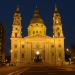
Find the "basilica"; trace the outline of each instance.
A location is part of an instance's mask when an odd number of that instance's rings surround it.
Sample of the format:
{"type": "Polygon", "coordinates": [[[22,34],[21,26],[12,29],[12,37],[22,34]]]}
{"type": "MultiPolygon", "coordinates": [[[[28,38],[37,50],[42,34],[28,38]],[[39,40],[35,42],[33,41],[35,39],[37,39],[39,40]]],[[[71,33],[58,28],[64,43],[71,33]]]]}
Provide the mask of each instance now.
{"type": "Polygon", "coordinates": [[[59,65],[63,64],[65,59],[64,54],[64,38],[62,26],[61,17],[58,11],[57,7],[56,6],[53,14],[53,36],[47,36],[46,31],[47,29],[45,24],[41,16],[40,15],[39,10],[36,8],[34,11],[32,19],[30,21],[27,30],[28,28],[28,35],[24,37],[22,35],[22,25],[21,20],[22,22],[22,17],[18,6],[15,13],[14,13],[12,26],[11,39],[10,37],[11,43],[11,64],[15,65],[19,65],[34,64],[38,64],[36,63],[43,64],[55,65],[59,65]]]}

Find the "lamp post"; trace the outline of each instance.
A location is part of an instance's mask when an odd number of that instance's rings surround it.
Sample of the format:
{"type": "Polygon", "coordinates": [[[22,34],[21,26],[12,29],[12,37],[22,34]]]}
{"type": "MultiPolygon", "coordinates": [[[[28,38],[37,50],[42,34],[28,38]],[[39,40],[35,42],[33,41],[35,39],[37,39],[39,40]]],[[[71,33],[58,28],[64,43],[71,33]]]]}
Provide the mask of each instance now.
{"type": "Polygon", "coordinates": [[[66,51],[69,52],[69,49],[67,47],[66,51]]]}
{"type": "Polygon", "coordinates": [[[70,65],[71,63],[71,53],[67,47],[66,52],[67,50],[67,55],[69,62],[70,65]]]}

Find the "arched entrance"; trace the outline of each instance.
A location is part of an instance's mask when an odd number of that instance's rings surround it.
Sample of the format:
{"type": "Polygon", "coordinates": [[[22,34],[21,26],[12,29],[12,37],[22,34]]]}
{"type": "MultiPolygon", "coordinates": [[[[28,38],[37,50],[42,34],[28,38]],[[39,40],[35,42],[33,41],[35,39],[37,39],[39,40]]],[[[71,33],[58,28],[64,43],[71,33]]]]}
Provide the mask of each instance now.
{"type": "Polygon", "coordinates": [[[42,57],[39,51],[36,51],[34,58],[34,63],[42,63],[42,57]]]}

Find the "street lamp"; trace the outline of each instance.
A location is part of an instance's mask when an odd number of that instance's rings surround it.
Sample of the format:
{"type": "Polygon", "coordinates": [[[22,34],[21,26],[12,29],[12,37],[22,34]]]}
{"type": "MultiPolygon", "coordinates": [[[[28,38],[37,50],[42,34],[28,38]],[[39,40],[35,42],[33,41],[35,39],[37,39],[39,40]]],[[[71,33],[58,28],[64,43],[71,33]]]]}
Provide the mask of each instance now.
{"type": "Polygon", "coordinates": [[[66,52],[67,50],[67,55],[69,62],[70,65],[71,63],[71,53],[67,47],[66,52]]]}
{"type": "Polygon", "coordinates": [[[69,52],[69,49],[68,48],[65,50],[69,52]]]}

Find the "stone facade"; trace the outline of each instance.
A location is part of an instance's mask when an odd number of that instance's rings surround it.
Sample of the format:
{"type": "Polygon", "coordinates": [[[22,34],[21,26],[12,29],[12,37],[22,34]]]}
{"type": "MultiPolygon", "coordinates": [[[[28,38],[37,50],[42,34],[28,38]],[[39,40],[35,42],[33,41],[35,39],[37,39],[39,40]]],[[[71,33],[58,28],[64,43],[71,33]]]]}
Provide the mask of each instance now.
{"type": "Polygon", "coordinates": [[[44,22],[41,17],[37,8],[35,9],[34,14],[32,18],[28,27],[28,36],[24,37],[22,37],[22,33],[21,29],[22,31],[21,20],[22,20],[20,12],[18,6],[15,15],[14,13],[14,18],[12,26],[12,32],[10,40],[11,38],[11,63],[14,65],[26,64],[39,63],[44,63],[52,65],[56,65],[63,64],[65,58],[64,57],[64,38],[62,28],[61,18],[59,13],[58,12],[57,8],[55,6],[55,9],[53,17],[53,37],[47,36],[46,31],[46,24],[45,26],[44,22]]]}

